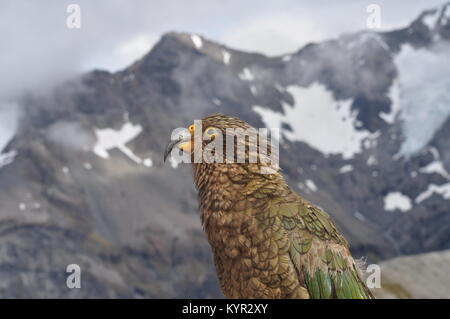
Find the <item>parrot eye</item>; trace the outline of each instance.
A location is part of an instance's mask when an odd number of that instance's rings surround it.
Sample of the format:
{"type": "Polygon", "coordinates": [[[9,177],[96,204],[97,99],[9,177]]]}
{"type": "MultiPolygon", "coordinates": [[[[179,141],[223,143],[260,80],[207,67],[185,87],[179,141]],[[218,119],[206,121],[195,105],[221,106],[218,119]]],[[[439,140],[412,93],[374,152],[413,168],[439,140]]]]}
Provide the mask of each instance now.
{"type": "Polygon", "coordinates": [[[194,133],[194,127],[195,129],[194,124],[193,124],[189,126],[188,129],[188,130],[191,134],[194,133]]]}
{"type": "Polygon", "coordinates": [[[216,129],[212,127],[209,127],[211,128],[207,128],[205,131],[205,134],[210,137],[212,137],[216,135],[216,129]]]}

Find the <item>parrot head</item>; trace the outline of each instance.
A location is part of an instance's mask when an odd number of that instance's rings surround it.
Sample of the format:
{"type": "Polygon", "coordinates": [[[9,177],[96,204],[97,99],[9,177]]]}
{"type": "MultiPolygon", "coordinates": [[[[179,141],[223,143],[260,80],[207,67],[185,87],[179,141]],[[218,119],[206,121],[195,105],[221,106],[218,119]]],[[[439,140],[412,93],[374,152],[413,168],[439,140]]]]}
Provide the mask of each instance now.
{"type": "Polygon", "coordinates": [[[164,162],[171,153],[174,148],[177,148],[183,152],[193,155],[196,149],[202,149],[206,146],[222,133],[223,126],[219,120],[219,115],[214,115],[195,122],[187,127],[187,130],[186,130],[175,139],[170,141],[167,145],[164,154],[164,162]]]}
{"type": "Polygon", "coordinates": [[[238,118],[221,114],[214,114],[197,121],[192,124],[178,137],[167,144],[164,154],[164,162],[175,147],[185,153],[190,154],[191,158],[191,163],[205,163],[209,164],[226,163],[256,163],[269,162],[278,164],[277,152],[273,152],[273,140],[269,142],[266,134],[262,134],[261,130],[257,130],[244,121],[238,118]]]}

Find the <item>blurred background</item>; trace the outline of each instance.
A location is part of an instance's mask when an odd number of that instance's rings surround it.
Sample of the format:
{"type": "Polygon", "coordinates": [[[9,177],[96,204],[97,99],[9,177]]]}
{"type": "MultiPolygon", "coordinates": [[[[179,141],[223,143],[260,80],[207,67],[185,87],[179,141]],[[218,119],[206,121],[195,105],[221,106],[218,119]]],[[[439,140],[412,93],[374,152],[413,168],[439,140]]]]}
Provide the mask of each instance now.
{"type": "Polygon", "coordinates": [[[366,256],[367,262],[381,265],[382,287],[373,291],[380,298],[450,298],[450,276],[447,272],[450,259],[450,5],[442,1],[297,1],[147,1],[2,1],[0,7],[0,298],[200,298],[221,297],[208,244],[201,227],[190,167],[172,160],[164,165],[161,155],[173,129],[216,112],[237,116],[257,127],[279,127],[282,131],[280,163],[290,185],[305,197],[329,212],[349,241],[355,258],[366,256]],[[81,289],[68,289],[66,266],[77,263],[82,270],[81,289]]]}

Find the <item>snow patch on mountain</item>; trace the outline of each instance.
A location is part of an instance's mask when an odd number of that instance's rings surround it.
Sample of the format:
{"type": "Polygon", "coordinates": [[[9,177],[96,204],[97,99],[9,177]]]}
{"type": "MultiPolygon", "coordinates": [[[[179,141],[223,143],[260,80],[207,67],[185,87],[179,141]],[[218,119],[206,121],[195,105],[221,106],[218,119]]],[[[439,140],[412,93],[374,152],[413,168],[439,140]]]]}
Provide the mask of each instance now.
{"type": "Polygon", "coordinates": [[[354,36],[350,37],[346,35],[340,37],[341,40],[346,41],[346,48],[351,51],[365,46],[371,41],[375,41],[382,48],[387,52],[391,52],[388,45],[386,43],[379,34],[373,32],[369,32],[365,31],[366,32],[361,32],[357,34],[354,36]]]}
{"type": "Polygon", "coordinates": [[[419,204],[420,203],[431,197],[433,194],[437,194],[441,195],[444,199],[449,200],[450,200],[450,183],[445,183],[447,184],[440,185],[430,184],[427,189],[427,190],[423,192],[416,197],[415,202],[419,204]]]}
{"type": "Polygon", "coordinates": [[[6,153],[0,154],[0,168],[1,168],[12,163],[14,160],[17,154],[17,152],[15,151],[11,151],[6,153]]]}
{"type": "Polygon", "coordinates": [[[398,69],[400,89],[400,102],[402,110],[403,130],[405,139],[399,154],[409,156],[421,150],[431,139],[435,133],[443,124],[450,114],[450,51],[448,46],[436,47],[432,50],[423,49],[417,50],[406,44],[394,61],[398,69]]]}
{"type": "Polygon", "coordinates": [[[148,167],[152,167],[153,163],[153,162],[151,158],[147,158],[143,160],[142,163],[144,166],[148,167]]]}
{"type": "Polygon", "coordinates": [[[390,89],[389,96],[391,103],[391,108],[389,113],[380,113],[380,117],[385,120],[388,124],[393,124],[397,116],[400,112],[401,111],[400,92],[400,86],[398,81],[394,81],[390,89]]]}
{"type": "Polygon", "coordinates": [[[220,100],[217,98],[213,98],[212,100],[213,104],[217,105],[215,106],[220,106],[222,104],[220,100]]]}
{"type": "Polygon", "coordinates": [[[317,187],[315,183],[311,180],[309,179],[305,181],[306,188],[307,186],[311,191],[315,192],[317,191],[317,187]]]}
{"type": "Polygon", "coordinates": [[[368,159],[367,158],[367,163],[365,163],[369,166],[377,165],[378,163],[376,157],[374,155],[370,155],[368,159]]]}
{"type": "Polygon", "coordinates": [[[108,151],[117,148],[129,158],[137,164],[141,164],[142,160],[129,149],[126,145],[128,143],[138,136],[142,131],[142,127],[139,125],[135,125],[130,122],[126,122],[119,130],[115,130],[111,128],[100,129],[96,129],[95,133],[97,137],[97,141],[92,151],[98,156],[105,159],[109,159],[109,155],[108,151]]]}
{"type": "Polygon", "coordinates": [[[357,219],[363,222],[366,220],[365,216],[363,215],[359,212],[355,212],[354,215],[357,219]]]}
{"type": "Polygon", "coordinates": [[[450,176],[448,172],[446,170],[442,162],[438,160],[430,163],[424,167],[420,168],[419,171],[423,173],[431,174],[436,173],[450,180],[450,176]]]}
{"type": "Polygon", "coordinates": [[[347,165],[342,166],[339,170],[339,173],[344,174],[348,172],[354,171],[353,170],[353,166],[349,164],[347,165]]]}
{"type": "Polygon", "coordinates": [[[422,22],[431,30],[433,30],[435,27],[438,21],[440,16],[440,12],[438,10],[434,10],[436,11],[428,13],[422,18],[422,22]]]}
{"type": "Polygon", "coordinates": [[[244,68],[240,74],[239,72],[239,77],[241,80],[248,81],[252,81],[254,80],[254,76],[251,71],[247,68],[244,68]]]}
{"type": "Polygon", "coordinates": [[[392,211],[399,210],[403,212],[406,212],[412,209],[412,203],[410,198],[400,192],[391,192],[384,197],[384,210],[387,211],[392,211]]]}
{"type": "Polygon", "coordinates": [[[275,83],[274,86],[279,92],[283,92],[285,91],[284,87],[282,87],[279,83],[275,83]]]}
{"type": "MultiPolygon", "coordinates": [[[[357,111],[351,111],[352,100],[340,101],[334,100],[332,93],[325,88],[322,84],[315,83],[307,88],[291,86],[286,89],[295,98],[295,106],[291,107],[285,103],[283,105],[284,114],[279,113],[260,106],[254,106],[253,110],[259,114],[267,127],[272,128],[282,128],[284,123],[288,124],[292,127],[293,131],[281,130],[285,137],[293,141],[301,141],[320,151],[326,155],[333,154],[340,154],[346,159],[352,158],[356,154],[362,151],[363,143],[367,141],[372,141],[377,138],[378,132],[372,133],[365,130],[357,130],[355,126],[357,111]]],[[[364,143],[370,145],[374,143],[364,143]]]]}
{"type": "Polygon", "coordinates": [[[19,105],[15,103],[5,103],[0,101],[0,153],[7,145],[15,135],[19,117],[20,115],[19,109],[19,105]]]}
{"type": "Polygon", "coordinates": [[[83,167],[87,170],[91,170],[93,168],[91,163],[87,162],[85,162],[84,164],[83,162],[83,167]]]}
{"type": "Polygon", "coordinates": [[[223,58],[223,60],[224,64],[228,65],[230,63],[231,59],[231,55],[228,51],[224,50],[222,50],[223,58]]]}
{"type": "Polygon", "coordinates": [[[442,17],[441,24],[443,25],[447,24],[447,23],[450,18],[450,6],[448,3],[446,6],[445,4],[443,9],[444,11],[442,17]]]}
{"type": "Polygon", "coordinates": [[[439,160],[440,156],[439,151],[434,147],[429,147],[429,150],[430,152],[433,156],[434,160],[439,160]]]}
{"type": "Polygon", "coordinates": [[[194,45],[197,49],[201,49],[203,45],[203,42],[201,37],[195,34],[192,34],[190,37],[194,45]]]}

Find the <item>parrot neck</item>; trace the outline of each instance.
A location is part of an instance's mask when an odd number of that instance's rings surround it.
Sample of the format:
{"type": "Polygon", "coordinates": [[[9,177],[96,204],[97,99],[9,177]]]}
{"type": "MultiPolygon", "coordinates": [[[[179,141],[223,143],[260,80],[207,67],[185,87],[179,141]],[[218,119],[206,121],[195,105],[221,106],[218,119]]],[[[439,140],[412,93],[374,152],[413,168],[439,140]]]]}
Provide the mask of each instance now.
{"type": "Polygon", "coordinates": [[[270,193],[271,198],[291,196],[292,192],[285,181],[282,175],[278,172],[269,176],[259,173],[260,169],[256,164],[223,164],[213,164],[199,163],[193,165],[195,183],[199,192],[199,201],[201,213],[201,220],[209,242],[213,249],[225,252],[231,258],[235,258],[240,250],[239,245],[236,241],[244,230],[256,226],[254,213],[268,208],[269,202],[266,198],[261,197],[262,193],[258,193],[258,189],[264,189],[265,194],[270,193]]]}
{"type": "Polygon", "coordinates": [[[280,195],[285,195],[284,193],[289,189],[282,175],[278,171],[271,175],[266,175],[260,174],[260,166],[253,164],[214,164],[198,163],[193,165],[194,177],[195,183],[199,193],[199,202],[202,216],[202,220],[205,228],[210,225],[209,221],[216,220],[219,224],[225,221],[232,223],[235,213],[241,211],[245,211],[252,201],[251,184],[257,183],[260,187],[270,184],[276,197],[276,192],[280,191],[280,195]],[[217,221],[218,216],[224,217],[224,219],[217,221]],[[274,182],[280,187],[273,187],[274,182]]]}
{"type": "Polygon", "coordinates": [[[222,210],[223,211],[228,211],[231,207],[234,201],[233,194],[233,184],[228,176],[228,172],[230,164],[213,164],[199,163],[193,165],[194,171],[194,180],[199,193],[200,209],[208,209],[214,211],[222,210]]]}

